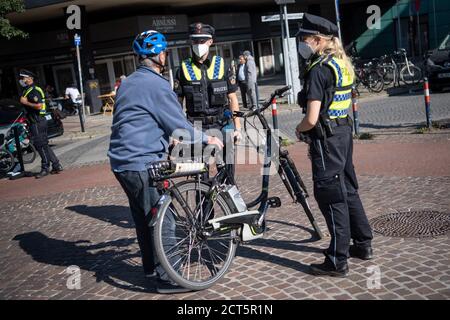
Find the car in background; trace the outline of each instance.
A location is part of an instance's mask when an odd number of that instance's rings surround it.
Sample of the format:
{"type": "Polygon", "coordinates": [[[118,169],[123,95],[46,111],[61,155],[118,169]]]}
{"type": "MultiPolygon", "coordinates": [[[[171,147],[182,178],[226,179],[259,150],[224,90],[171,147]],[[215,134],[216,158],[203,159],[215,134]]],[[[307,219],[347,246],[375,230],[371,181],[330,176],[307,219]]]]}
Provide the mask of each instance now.
{"type": "MultiPolygon", "coordinates": [[[[15,121],[27,121],[26,116],[26,110],[18,101],[11,99],[0,99],[0,127],[4,127],[9,126],[15,121]]],[[[48,138],[52,138],[57,137],[63,135],[64,131],[64,127],[58,112],[51,108],[48,108],[46,111],[45,118],[47,119],[48,129],[48,138]]]]}
{"type": "Polygon", "coordinates": [[[450,31],[440,45],[436,49],[429,51],[426,63],[426,69],[428,76],[430,88],[433,92],[438,92],[442,91],[444,87],[450,86],[450,31]]]}

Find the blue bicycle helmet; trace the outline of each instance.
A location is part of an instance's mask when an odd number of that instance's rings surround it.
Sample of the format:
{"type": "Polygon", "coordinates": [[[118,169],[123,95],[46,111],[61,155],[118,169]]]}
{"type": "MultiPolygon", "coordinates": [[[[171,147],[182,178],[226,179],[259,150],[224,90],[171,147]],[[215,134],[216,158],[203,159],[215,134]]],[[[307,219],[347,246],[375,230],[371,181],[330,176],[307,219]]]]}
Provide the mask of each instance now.
{"type": "Polygon", "coordinates": [[[136,54],[144,58],[157,55],[161,52],[167,49],[167,42],[163,34],[162,34],[157,31],[153,30],[149,30],[141,33],[137,36],[133,42],[133,49],[136,54]]]}

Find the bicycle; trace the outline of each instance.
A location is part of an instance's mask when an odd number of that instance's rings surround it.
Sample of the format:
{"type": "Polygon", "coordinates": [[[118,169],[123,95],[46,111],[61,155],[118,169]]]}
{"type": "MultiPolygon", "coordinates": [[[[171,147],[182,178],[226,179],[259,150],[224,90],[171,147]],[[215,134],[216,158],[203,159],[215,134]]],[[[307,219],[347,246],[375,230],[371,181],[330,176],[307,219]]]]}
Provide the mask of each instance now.
{"type": "MultiPolygon", "coordinates": [[[[152,209],[149,224],[153,229],[153,236],[156,255],[159,262],[172,280],[180,286],[193,290],[202,290],[211,286],[224,276],[230,267],[235,255],[237,246],[241,243],[261,238],[266,228],[265,218],[269,208],[281,207],[281,200],[277,197],[269,197],[269,175],[265,174],[262,179],[262,190],[256,199],[246,204],[223,162],[218,161],[217,174],[209,181],[202,181],[200,177],[208,168],[204,162],[176,163],[169,161],[160,161],[149,166],[149,175],[162,194],[156,207],[152,209]],[[188,177],[187,181],[176,182],[172,180],[179,177],[188,177]],[[259,205],[258,209],[250,209],[259,205]]],[[[317,236],[320,240],[323,236],[315,220],[308,202],[308,192],[287,150],[283,150],[280,143],[281,139],[272,138],[273,132],[262,112],[272,105],[273,119],[273,130],[278,129],[276,109],[276,98],[281,96],[291,88],[287,86],[277,90],[260,107],[247,112],[234,112],[234,116],[246,119],[256,116],[261,121],[263,128],[267,131],[264,170],[270,170],[271,160],[279,160],[278,173],[294,202],[300,203],[312,225],[317,236]],[[279,151],[278,159],[273,159],[272,146],[277,147],[279,151]]]]}
{"type": "Polygon", "coordinates": [[[405,49],[401,48],[400,50],[396,51],[391,55],[385,55],[381,57],[381,61],[379,65],[378,64],[378,69],[382,72],[384,81],[386,85],[394,83],[394,85],[400,85],[400,80],[406,85],[415,85],[419,83],[423,77],[421,69],[413,64],[407,57],[407,53],[405,49]]]}
{"type": "Polygon", "coordinates": [[[368,91],[377,93],[381,92],[384,88],[384,84],[383,77],[372,61],[362,64],[357,57],[354,59],[355,71],[355,82],[354,87],[358,95],[360,95],[359,88],[361,84],[365,86],[368,90],[368,91]]]}
{"type": "Polygon", "coordinates": [[[23,164],[27,164],[32,163],[36,158],[36,150],[34,146],[31,142],[30,135],[27,124],[23,117],[23,113],[22,111],[9,127],[0,128],[0,173],[6,173],[13,169],[15,165],[17,157],[17,147],[14,133],[14,129],[16,126],[19,136],[19,140],[21,148],[23,164]]]}

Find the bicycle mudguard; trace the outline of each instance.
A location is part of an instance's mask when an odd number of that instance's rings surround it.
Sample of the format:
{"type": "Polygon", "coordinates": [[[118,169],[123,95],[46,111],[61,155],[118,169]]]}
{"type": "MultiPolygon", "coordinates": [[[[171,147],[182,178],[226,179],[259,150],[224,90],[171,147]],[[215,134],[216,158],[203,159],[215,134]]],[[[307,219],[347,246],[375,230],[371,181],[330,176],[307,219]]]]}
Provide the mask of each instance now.
{"type": "Polygon", "coordinates": [[[156,206],[152,208],[149,214],[151,216],[150,220],[148,224],[149,227],[154,227],[159,217],[161,211],[160,209],[165,207],[169,205],[172,201],[172,197],[169,194],[165,193],[160,198],[156,206]]]}

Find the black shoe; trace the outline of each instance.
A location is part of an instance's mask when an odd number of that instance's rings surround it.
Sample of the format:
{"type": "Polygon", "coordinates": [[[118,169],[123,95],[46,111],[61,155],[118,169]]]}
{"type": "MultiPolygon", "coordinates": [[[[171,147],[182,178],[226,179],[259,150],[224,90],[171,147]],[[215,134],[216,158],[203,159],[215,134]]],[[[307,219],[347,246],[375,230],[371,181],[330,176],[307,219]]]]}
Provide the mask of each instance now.
{"type": "Polygon", "coordinates": [[[310,271],[313,275],[320,276],[342,277],[346,277],[349,271],[348,264],[346,263],[337,269],[335,268],[334,264],[329,261],[326,259],[324,263],[320,264],[311,264],[310,267],[310,271]]]}
{"type": "Polygon", "coordinates": [[[373,257],[373,251],[372,247],[362,247],[354,245],[352,245],[351,247],[350,245],[349,251],[350,257],[358,258],[364,260],[371,260],[373,257]]]}
{"type": "Polygon", "coordinates": [[[158,293],[163,294],[169,294],[182,293],[191,292],[192,290],[179,286],[169,281],[158,280],[157,283],[157,287],[156,289],[158,293]]]}
{"type": "Polygon", "coordinates": [[[49,173],[49,171],[44,169],[43,168],[40,172],[35,175],[35,178],[38,179],[42,178],[48,175],[49,173]]]}
{"type": "Polygon", "coordinates": [[[63,168],[61,164],[56,165],[58,166],[53,166],[51,172],[50,170],[50,174],[59,174],[62,170],[63,172],[63,168]]]}

